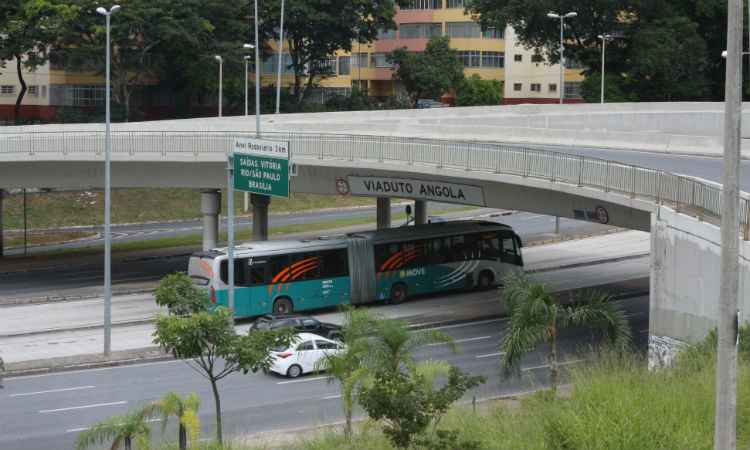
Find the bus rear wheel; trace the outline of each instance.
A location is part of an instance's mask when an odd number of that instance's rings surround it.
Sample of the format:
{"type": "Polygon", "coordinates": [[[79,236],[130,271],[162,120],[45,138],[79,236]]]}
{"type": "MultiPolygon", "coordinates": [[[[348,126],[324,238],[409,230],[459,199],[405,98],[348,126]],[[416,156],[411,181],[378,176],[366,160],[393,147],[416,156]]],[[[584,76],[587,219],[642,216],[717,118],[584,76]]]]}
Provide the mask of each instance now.
{"type": "Polygon", "coordinates": [[[291,314],[293,311],[293,305],[292,300],[286,297],[283,297],[278,299],[274,302],[272,310],[274,314],[291,314]]]}
{"type": "Polygon", "coordinates": [[[484,271],[480,273],[477,284],[478,289],[483,290],[490,289],[494,284],[494,276],[492,272],[488,271],[484,271]]]}
{"type": "Polygon", "coordinates": [[[391,291],[391,303],[396,304],[401,303],[406,300],[407,296],[407,287],[402,283],[398,283],[393,285],[391,291]]]}

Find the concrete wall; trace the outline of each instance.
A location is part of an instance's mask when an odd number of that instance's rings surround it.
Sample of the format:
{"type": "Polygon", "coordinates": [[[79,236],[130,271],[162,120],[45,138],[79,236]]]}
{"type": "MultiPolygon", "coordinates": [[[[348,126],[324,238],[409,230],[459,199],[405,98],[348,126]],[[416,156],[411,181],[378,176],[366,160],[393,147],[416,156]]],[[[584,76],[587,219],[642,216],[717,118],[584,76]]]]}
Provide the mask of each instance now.
{"type": "MultiPolygon", "coordinates": [[[[652,243],[651,260],[651,290],[649,344],[651,354],[657,353],[668,363],[673,354],[667,347],[679,347],[682,342],[696,342],[705,337],[708,332],[716,327],[718,315],[718,298],[720,290],[720,230],[717,226],[677,213],[667,207],[660,207],[652,217],[651,234],[652,243]]],[[[750,242],[741,241],[740,248],[741,271],[740,282],[740,314],[743,322],[750,322],[750,242]]]]}

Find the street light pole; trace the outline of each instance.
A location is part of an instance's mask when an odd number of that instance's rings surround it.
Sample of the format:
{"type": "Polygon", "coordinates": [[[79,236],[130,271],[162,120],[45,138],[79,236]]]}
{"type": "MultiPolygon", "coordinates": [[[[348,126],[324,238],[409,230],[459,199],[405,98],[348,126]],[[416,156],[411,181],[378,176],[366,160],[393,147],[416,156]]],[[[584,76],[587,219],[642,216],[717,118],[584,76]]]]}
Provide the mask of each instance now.
{"type": "Polygon", "coordinates": [[[104,357],[109,357],[111,353],[111,306],[112,298],[111,275],[111,249],[112,245],[111,238],[111,144],[110,77],[111,55],[110,49],[111,33],[111,16],[122,8],[118,5],[113,5],[108,12],[104,7],[97,7],[96,12],[106,17],[106,52],[105,111],[105,195],[104,242],[105,246],[104,295],[104,357]]]}
{"type": "Polygon", "coordinates": [[[280,115],[280,106],[281,84],[282,65],[283,55],[283,47],[284,25],[284,9],[285,1],[281,0],[281,7],[280,30],[278,48],[278,59],[277,75],[276,98],[276,106],[275,113],[280,115]]]}
{"type": "Polygon", "coordinates": [[[244,112],[245,116],[249,115],[248,106],[248,99],[249,95],[248,88],[248,80],[249,76],[248,71],[248,65],[250,57],[246,55],[243,59],[244,59],[245,83],[244,87],[245,93],[244,112]]]}
{"type": "Polygon", "coordinates": [[[223,58],[219,55],[215,55],[214,57],[219,63],[219,88],[218,111],[218,117],[222,117],[222,111],[223,89],[223,58]]]}
{"type": "Polygon", "coordinates": [[[612,36],[608,34],[598,35],[598,38],[602,40],[602,50],[601,73],[601,86],[600,103],[603,104],[604,102],[604,97],[605,75],[605,60],[606,42],[612,39],[612,36]]]}
{"type": "Polygon", "coordinates": [[[569,12],[565,14],[560,14],[549,12],[546,16],[552,19],[560,19],[560,48],[559,46],[560,54],[560,94],[559,103],[562,104],[564,103],[564,71],[565,67],[564,50],[564,18],[573,18],[577,16],[577,12],[569,12]]]}
{"type": "Polygon", "coordinates": [[[742,0],[728,0],[728,12],[726,65],[724,133],[724,168],[720,223],[721,238],[720,285],[718,324],[715,421],[714,450],[736,450],[737,369],[738,309],[739,281],[739,210],[740,140],[742,104],[741,86],[742,82],[742,50],[743,4],[742,0]]]}
{"type": "Polygon", "coordinates": [[[254,23],[255,43],[254,45],[256,50],[255,53],[255,105],[256,109],[255,113],[256,121],[256,137],[261,138],[260,120],[261,116],[260,103],[260,82],[261,84],[260,73],[259,42],[258,21],[259,23],[258,6],[258,0],[254,0],[254,23]]]}

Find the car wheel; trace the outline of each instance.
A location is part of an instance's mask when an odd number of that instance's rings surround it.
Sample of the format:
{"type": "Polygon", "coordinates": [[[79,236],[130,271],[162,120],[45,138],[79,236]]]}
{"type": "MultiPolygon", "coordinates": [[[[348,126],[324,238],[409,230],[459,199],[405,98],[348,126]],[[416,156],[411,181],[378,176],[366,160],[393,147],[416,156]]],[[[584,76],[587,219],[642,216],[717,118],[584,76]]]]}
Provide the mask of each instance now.
{"type": "Polygon", "coordinates": [[[494,284],[494,275],[489,271],[484,271],[480,273],[477,285],[478,289],[485,290],[491,288],[494,284]]]}
{"type": "Polygon", "coordinates": [[[283,297],[276,300],[273,305],[273,314],[289,314],[293,312],[293,304],[291,300],[287,297],[283,297]]]}
{"type": "Polygon", "coordinates": [[[406,300],[407,296],[407,288],[405,284],[401,283],[398,283],[392,286],[391,293],[391,302],[395,304],[399,304],[406,300]]]}
{"type": "Polygon", "coordinates": [[[295,378],[299,377],[302,373],[302,369],[300,365],[295,364],[291,366],[290,366],[287,371],[287,377],[291,378],[295,378]]]}

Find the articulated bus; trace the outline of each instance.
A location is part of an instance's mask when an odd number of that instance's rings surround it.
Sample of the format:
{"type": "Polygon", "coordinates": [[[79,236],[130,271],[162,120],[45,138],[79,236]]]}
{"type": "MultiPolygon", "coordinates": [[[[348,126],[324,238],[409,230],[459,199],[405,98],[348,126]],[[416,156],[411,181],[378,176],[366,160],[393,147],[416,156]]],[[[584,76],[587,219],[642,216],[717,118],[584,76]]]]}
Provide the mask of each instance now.
{"type": "MultiPolygon", "coordinates": [[[[357,304],[389,301],[396,304],[410,297],[464,289],[488,288],[499,283],[507,272],[520,270],[523,265],[520,239],[510,226],[486,221],[453,221],[297,241],[278,241],[252,242],[235,248],[235,316],[248,317],[272,313],[281,314],[336,306],[342,304],[357,304]]],[[[196,284],[209,290],[212,303],[226,306],[228,302],[227,284],[228,266],[226,248],[193,254],[189,260],[188,274],[196,284]]]]}

